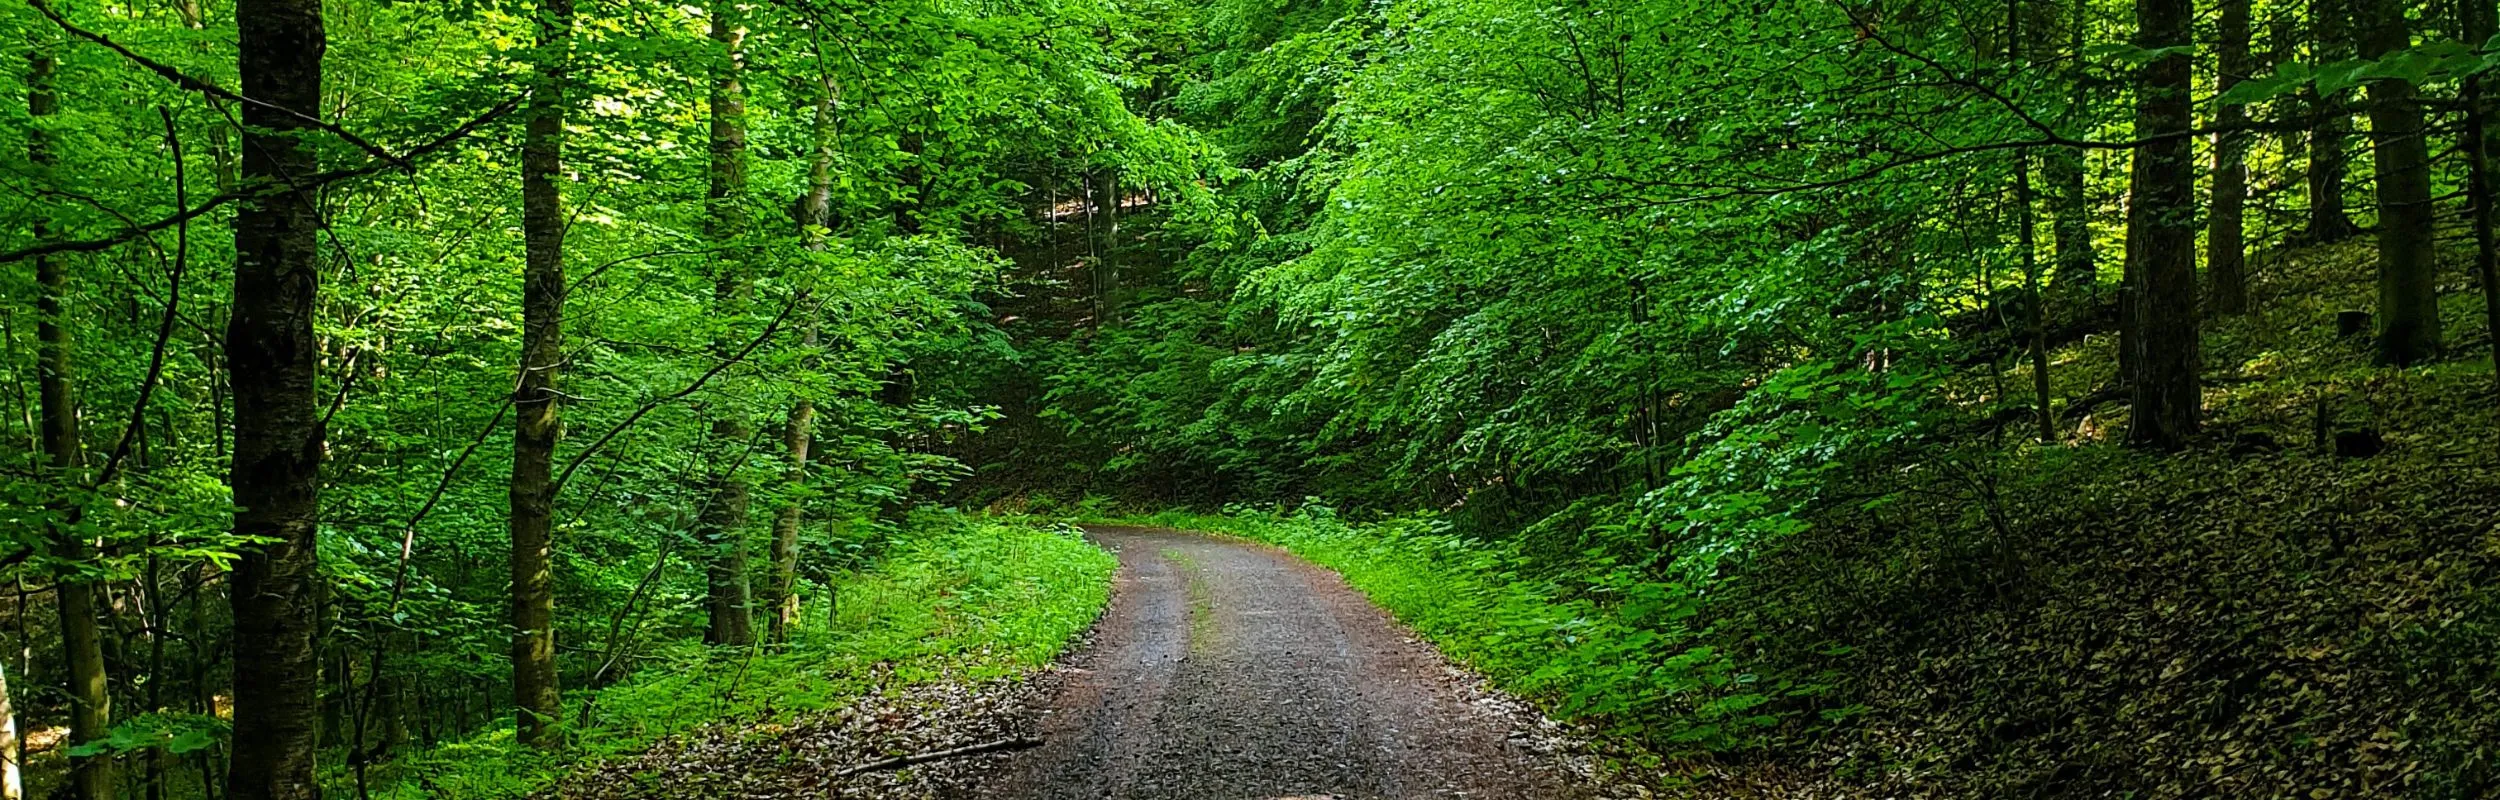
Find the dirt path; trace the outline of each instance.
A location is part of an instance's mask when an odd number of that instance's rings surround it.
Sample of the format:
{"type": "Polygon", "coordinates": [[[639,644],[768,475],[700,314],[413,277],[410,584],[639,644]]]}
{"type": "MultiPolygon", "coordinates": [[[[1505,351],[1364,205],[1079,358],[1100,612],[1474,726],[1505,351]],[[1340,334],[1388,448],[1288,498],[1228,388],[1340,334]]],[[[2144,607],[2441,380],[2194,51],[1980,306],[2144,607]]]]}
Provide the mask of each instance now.
{"type": "Polygon", "coordinates": [[[981,782],[981,796],[991,798],[1180,798],[1216,800],[1283,798],[1571,798],[1576,781],[1556,758],[1541,754],[1535,715],[1481,689],[1334,575],[1273,548],[1180,532],[1104,527],[1089,530],[1122,561],[1117,592],[1088,649],[1078,655],[1040,725],[1047,744],[1015,756],[981,782]]]}

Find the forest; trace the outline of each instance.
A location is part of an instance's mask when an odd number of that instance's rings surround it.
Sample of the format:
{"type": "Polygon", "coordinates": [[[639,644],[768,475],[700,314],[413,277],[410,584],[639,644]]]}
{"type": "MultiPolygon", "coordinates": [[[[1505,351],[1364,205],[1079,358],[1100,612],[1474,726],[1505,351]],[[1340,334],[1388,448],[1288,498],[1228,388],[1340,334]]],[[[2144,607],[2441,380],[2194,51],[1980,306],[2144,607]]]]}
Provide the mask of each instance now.
{"type": "Polygon", "coordinates": [[[0,3],[0,366],[0,800],[628,797],[2492,797],[2500,788],[2500,105],[2500,2],[2488,0],[254,0],[0,3]],[[1270,752],[1288,699],[1303,728],[1380,743],[1378,764],[1270,752]],[[1191,751],[1100,771],[1067,750],[1160,735],[1191,751]],[[1089,707],[1151,689],[1168,708],[1146,720],[1089,707]],[[1119,673],[1134,646],[1174,672],[1119,673]]]}

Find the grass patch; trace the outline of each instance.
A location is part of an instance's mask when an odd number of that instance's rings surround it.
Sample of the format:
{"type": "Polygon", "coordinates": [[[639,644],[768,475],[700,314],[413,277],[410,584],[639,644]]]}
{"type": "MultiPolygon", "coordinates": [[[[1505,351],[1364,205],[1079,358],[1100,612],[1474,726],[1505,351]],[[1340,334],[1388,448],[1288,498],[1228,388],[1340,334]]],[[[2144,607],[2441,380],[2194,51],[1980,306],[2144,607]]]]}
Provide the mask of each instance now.
{"type": "MultiPolygon", "coordinates": [[[[642,751],[663,738],[719,721],[784,722],[796,714],[831,708],[880,688],[891,690],[951,675],[974,680],[1019,674],[1046,664],[1097,617],[1107,600],[1115,558],[1063,529],[989,521],[958,522],[902,545],[876,569],[840,582],[838,612],[832,625],[799,630],[796,642],[784,649],[721,650],[688,643],[673,648],[630,680],[597,692],[591,725],[575,731],[572,749],[554,758],[516,748],[507,728],[405,758],[375,796],[390,798],[511,798],[546,790],[574,768],[642,751]]],[[[567,715],[578,714],[587,693],[567,696],[567,715]]]]}

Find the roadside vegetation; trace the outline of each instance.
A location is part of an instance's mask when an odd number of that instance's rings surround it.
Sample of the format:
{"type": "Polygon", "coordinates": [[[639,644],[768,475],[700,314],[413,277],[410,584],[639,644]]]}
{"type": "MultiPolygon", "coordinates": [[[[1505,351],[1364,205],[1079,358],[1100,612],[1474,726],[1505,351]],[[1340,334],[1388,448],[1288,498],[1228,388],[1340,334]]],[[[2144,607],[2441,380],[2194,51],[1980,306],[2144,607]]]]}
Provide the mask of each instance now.
{"type": "Polygon", "coordinates": [[[1049,664],[1096,619],[1108,600],[1114,559],[1070,529],[1000,523],[931,514],[870,567],[832,580],[815,603],[826,615],[798,622],[788,647],[752,647],[730,655],[686,641],[639,656],[628,680],[582,697],[572,748],[553,756],[519,745],[506,729],[412,753],[374,781],[391,788],[374,796],[406,798],[514,798],[539,796],[578,770],[640,753],[665,737],[689,734],[706,725],[761,729],[841,706],[868,693],[902,693],[931,680],[969,684],[1024,676],[1049,664]]]}

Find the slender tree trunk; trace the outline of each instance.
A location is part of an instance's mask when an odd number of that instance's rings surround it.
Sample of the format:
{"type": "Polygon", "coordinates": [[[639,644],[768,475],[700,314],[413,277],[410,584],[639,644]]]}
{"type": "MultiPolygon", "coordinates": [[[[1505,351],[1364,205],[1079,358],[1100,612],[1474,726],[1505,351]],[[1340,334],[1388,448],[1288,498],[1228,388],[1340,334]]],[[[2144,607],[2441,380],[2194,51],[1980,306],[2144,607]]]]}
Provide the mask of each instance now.
{"type": "Polygon", "coordinates": [[[802,518],[802,494],[809,455],[814,408],[812,402],[802,397],[794,402],[784,432],[784,443],[787,460],[786,487],[791,493],[782,503],[775,518],[771,550],[772,574],[768,591],[772,613],[769,624],[769,637],[774,642],[786,641],[791,628],[798,618],[799,606],[796,583],[797,544],[802,518]]]}
{"type": "MultiPolygon", "coordinates": [[[[233,800],[313,800],[319,796],[316,771],[320,667],[316,648],[320,578],[316,543],[324,436],[317,407],[314,320],[319,289],[317,200],[310,190],[281,191],[239,208],[234,221],[237,258],[226,350],[234,397],[233,485],[236,535],[268,540],[243,550],[231,578],[235,686],[229,796],[233,800]]],[[[266,104],[243,107],[242,178],[248,184],[278,184],[318,171],[316,155],[299,140],[320,112],[326,37],[320,0],[240,0],[237,10],[242,94],[266,104]]]]}
{"type": "MultiPolygon", "coordinates": [[[[50,511],[56,525],[47,538],[53,556],[71,564],[84,564],[95,558],[89,542],[73,531],[80,501],[72,494],[83,479],[84,455],[71,368],[71,347],[67,320],[67,277],[60,259],[37,257],[34,264],[37,286],[38,390],[42,441],[54,483],[61,490],[50,511]]],[[[97,585],[85,575],[65,571],[56,578],[56,601],[65,653],[70,743],[81,744],[103,738],[111,725],[111,696],[97,606],[97,585]]],[[[78,800],[114,800],[116,793],[115,765],[110,755],[72,758],[69,785],[78,800]]],[[[27,106],[31,117],[42,118],[56,113],[57,99],[52,85],[56,66],[48,50],[38,48],[30,57],[27,106]]],[[[29,162],[47,171],[57,163],[50,138],[39,127],[28,137],[29,162]]],[[[48,236],[49,221],[38,217],[31,225],[38,240],[48,236]]]]}
{"type": "Polygon", "coordinates": [[[21,800],[24,796],[23,792],[19,733],[10,691],[6,679],[5,670],[0,670],[0,800],[21,800]]]}
{"type": "Polygon", "coordinates": [[[515,400],[514,462],[510,482],[511,655],[518,741],[547,750],[562,743],[553,733],[561,717],[554,625],[554,601],[550,562],[555,487],[552,480],[553,456],[561,434],[560,395],[556,389],[563,343],[565,217],[560,186],[573,0],[543,0],[540,12],[540,78],[534,90],[522,155],[525,273],[523,277],[524,333],[515,400]]]}
{"type": "MultiPolygon", "coordinates": [[[[2143,137],[2169,136],[2136,149],[2131,175],[2127,265],[2135,280],[2129,301],[2134,307],[2134,375],[2129,442],[2164,449],[2177,449],[2196,433],[2200,422],[2200,343],[2196,305],[2192,143],[2183,133],[2191,129],[2191,58],[2176,53],[2153,62],[2143,69],[2138,93],[2136,134],[2143,137]]],[[[2191,44],[2192,0],[2137,0],[2138,45],[2149,50],[2191,44]]]]}
{"type": "MultiPolygon", "coordinates": [[[[2383,79],[2368,85],[2368,109],[2376,170],[2375,186],[2379,212],[2377,239],[2379,248],[2377,361],[2390,365],[2411,365],[2436,355],[2443,341],[2436,294],[2435,226],[2430,163],[2422,113],[2416,104],[2416,88],[2409,80],[2383,79]]],[[[2411,46],[2403,0],[2358,0],[2355,19],[2362,25],[2362,57],[2376,59],[2411,46]]]]}
{"type": "MultiPolygon", "coordinates": [[[[2342,108],[2340,99],[2319,95],[2312,89],[2305,93],[2309,110],[2319,115],[2310,130],[2307,187],[2309,217],[2304,239],[2316,243],[2334,243],[2350,237],[2358,231],[2344,207],[2343,190],[2348,158],[2345,147],[2351,132],[2349,115],[2326,112],[2342,108]]],[[[2349,0],[2312,0],[2313,59],[2323,64],[2348,50],[2349,0]]]]}
{"type": "MultiPolygon", "coordinates": [[[[2097,262],[2090,229],[2090,204],[2087,186],[2087,164],[2084,151],[2077,148],[2053,148],[2046,151],[2041,170],[2051,193],[2055,261],[2051,282],[2057,287],[2092,286],[2097,280],[2097,262]]],[[[2074,64],[2063,77],[2071,91],[2068,125],[2090,119],[2090,96],[2082,67],[2087,29],[2084,0],[2074,0],[2066,17],[2069,56],[2074,64]]]]}
{"type": "Polygon", "coordinates": [[[2090,286],[2096,281],[2097,259],[2091,239],[2084,151],[2072,148],[2053,148],[2045,151],[2041,163],[2042,178],[2049,185],[2055,265],[2050,283],[2060,287],[2090,286]]]}
{"type": "MultiPolygon", "coordinates": [[[[2014,196],[2017,207],[2018,241],[2028,312],[2024,321],[2030,346],[2036,421],[2042,443],[2055,443],[2056,438],[2051,396],[2050,365],[2045,346],[2046,298],[2041,290],[2043,281],[2039,262],[2034,188],[2031,177],[2033,158],[2030,150],[2017,150],[2014,166],[2014,196]]],[[[2008,0],[2006,56],[2010,72],[2018,70],[2024,31],[2021,0],[2008,0]]]]}
{"type": "Polygon", "coordinates": [[[1099,271],[1098,288],[1099,324],[1105,325],[1116,324],[1119,313],[1117,298],[1120,280],[1119,275],[1120,217],[1123,198],[1121,174],[1117,167],[1105,170],[1096,188],[1101,192],[1100,206],[1104,215],[1100,253],[1097,265],[1099,271]]]}
{"type": "MultiPolygon", "coordinates": [[[[794,400],[784,431],[784,444],[787,461],[786,496],[775,517],[770,556],[773,571],[768,592],[772,611],[768,634],[771,641],[786,641],[798,619],[797,566],[798,539],[803,517],[805,478],[812,441],[812,426],[815,410],[812,400],[803,395],[794,400]]],[[[810,168],[809,188],[801,204],[799,219],[802,243],[811,250],[823,250],[830,217],[836,151],[836,105],[838,88],[829,76],[823,80],[814,125],[816,152],[810,168]]],[[[811,325],[804,346],[816,346],[816,331],[811,325]]]]}
{"type": "MultiPolygon", "coordinates": [[[[2248,292],[2244,235],[2244,207],[2247,194],[2248,172],[2245,165],[2248,133],[2225,130],[2216,134],[2212,149],[2213,166],[2207,230],[2207,267],[2211,308],[2216,314],[2235,315],[2247,312],[2248,292]]],[[[2250,0],[2223,0],[2217,27],[2219,34],[2217,92],[2226,92],[2249,77],[2251,38],[2250,0]]],[[[2226,129],[2246,122],[2245,106],[2218,104],[2214,118],[2216,127],[2226,129]]]]}
{"type": "MultiPolygon", "coordinates": [[[[710,166],[707,217],[708,238],[725,248],[715,286],[715,301],[722,319],[737,319],[748,292],[744,251],[734,245],[742,230],[742,200],[746,191],[744,153],[746,140],[744,96],[740,73],[744,30],[735,14],[736,4],[725,0],[711,5],[710,35],[717,47],[715,75],[709,100],[711,115],[709,138],[710,166]]],[[[749,508],[749,488],[738,472],[731,449],[743,447],[750,434],[746,422],[733,410],[723,410],[712,424],[712,437],[721,454],[722,468],[712,481],[710,497],[698,522],[698,536],[711,550],[707,605],[709,620],[706,641],[717,645],[746,645],[754,642],[751,590],[747,572],[748,550],[744,528],[749,508]]],[[[715,357],[730,357],[728,336],[715,340],[715,357]]]]}
{"type": "MultiPolygon", "coordinates": [[[[2485,299],[2486,323],[2492,351],[2496,389],[2500,389],[2500,241],[2495,241],[2495,191],[2493,169],[2493,150],[2490,102],[2487,91],[2487,77],[2479,75],[2466,81],[2464,92],[2468,110],[2465,148],[2469,156],[2470,174],[2469,192],[2473,211],[2472,224],[2477,245],[2476,272],[2485,299]]],[[[2500,16],[2490,0],[2461,0],[2460,9],[2467,43],[2488,41],[2500,27],[2500,16]]]]}

